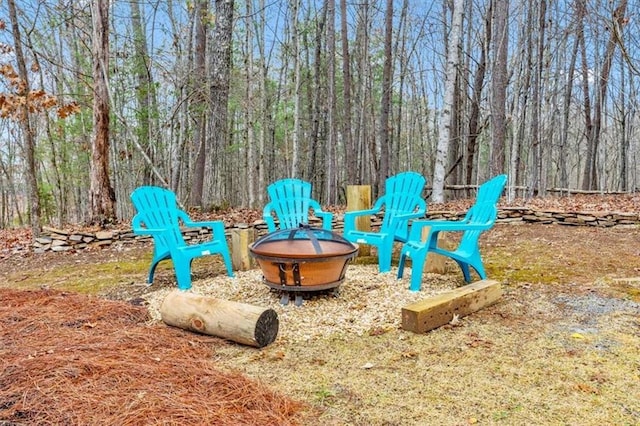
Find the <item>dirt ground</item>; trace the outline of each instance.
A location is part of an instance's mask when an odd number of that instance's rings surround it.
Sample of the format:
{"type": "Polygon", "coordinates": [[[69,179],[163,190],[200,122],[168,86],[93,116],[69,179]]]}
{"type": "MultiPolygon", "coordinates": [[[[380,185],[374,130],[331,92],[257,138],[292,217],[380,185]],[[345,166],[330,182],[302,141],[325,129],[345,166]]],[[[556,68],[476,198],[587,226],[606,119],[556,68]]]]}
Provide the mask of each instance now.
{"type": "MultiPolygon", "coordinates": [[[[242,373],[280,393],[310,404],[315,410],[302,424],[319,425],[432,425],[503,424],[640,425],[640,302],[640,226],[601,228],[554,225],[498,224],[480,240],[488,276],[502,283],[504,293],[499,302],[452,324],[421,335],[396,329],[356,336],[336,331],[334,335],[309,340],[304,344],[277,341],[261,350],[231,343],[216,349],[213,360],[218,366],[242,373]]],[[[49,253],[38,255],[12,255],[0,261],[0,285],[18,288],[50,287],[97,293],[106,298],[144,303],[145,294],[174,284],[170,267],[160,268],[153,287],[142,286],[151,252],[151,245],[132,245],[74,253],[49,253]]],[[[196,264],[194,284],[212,274],[221,274],[222,268],[218,261],[196,264]]],[[[449,274],[460,274],[453,268],[449,274]]]]}

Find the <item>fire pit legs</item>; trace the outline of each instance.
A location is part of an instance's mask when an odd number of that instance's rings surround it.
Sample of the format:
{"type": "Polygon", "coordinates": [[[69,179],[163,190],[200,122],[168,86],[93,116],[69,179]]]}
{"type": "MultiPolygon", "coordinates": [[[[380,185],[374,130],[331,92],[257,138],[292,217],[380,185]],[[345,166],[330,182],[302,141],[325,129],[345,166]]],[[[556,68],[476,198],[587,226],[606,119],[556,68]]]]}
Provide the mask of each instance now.
{"type": "MultiPolygon", "coordinates": [[[[280,301],[281,304],[286,306],[289,302],[290,297],[290,293],[285,290],[282,294],[280,301]]],[[[295,296],[295,305],[299,307],[303,304],[303,298],[301,294],[297,293],[295,296]]]]}

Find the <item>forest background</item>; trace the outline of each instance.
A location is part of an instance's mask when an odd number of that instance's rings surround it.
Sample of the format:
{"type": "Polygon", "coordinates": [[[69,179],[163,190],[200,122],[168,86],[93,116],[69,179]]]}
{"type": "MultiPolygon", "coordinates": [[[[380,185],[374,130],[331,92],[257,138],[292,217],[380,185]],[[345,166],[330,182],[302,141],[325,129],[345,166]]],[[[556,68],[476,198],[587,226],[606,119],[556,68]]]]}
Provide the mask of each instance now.
{"type": "Polygon", "coordinates": [[[172,188],[184,205],[208,211],[229,207],[262,208],[268,183],[290,175],[312,181],[316,198],[323,204],[344,204],[347,184],[371,184],[377,196],[386,176],[405,170],[415,170],[428,177],[431,202],[469,194],[464,191],[500,172],[509,174],[508,198],[574,191],[633,192],[639,188],[640,2],[593,0],[461,0],[437,2],[400,0],[319,1],[215,0],[210,1],[88,0],[0,0],[0,228],[29,224],[36,235],[42,224],[94,223],[105,224],[132,217],[129,195],[139,185],[152,184],[172,188]]]}

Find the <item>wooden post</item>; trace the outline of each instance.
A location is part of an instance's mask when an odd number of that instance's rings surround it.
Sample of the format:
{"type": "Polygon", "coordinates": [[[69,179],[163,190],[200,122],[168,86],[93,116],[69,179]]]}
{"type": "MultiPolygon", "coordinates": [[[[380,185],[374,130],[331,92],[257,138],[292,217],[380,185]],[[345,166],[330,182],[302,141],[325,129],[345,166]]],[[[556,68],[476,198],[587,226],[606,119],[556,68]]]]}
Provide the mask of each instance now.
{"type": "Polygon", "coordinates": [[[161,317],[166,324],[192,331],[228,339],[239,343],[256,347],[263,347],[273,342],[277,336],[279,325],[277,313],[272,309],[259,307],[247,304],[213,298],[179,290],[174,290],[166,296],[160,308],[161,317]]]}
{"type": "Polygon", "coordinates": [[[502,296],[502,290],[499,282],[492,280],[482,280],[477,282],[457,288],[451,291],[414,303],[402,308],[402,329],[418,333],[424,333],[451,322],[455,317],[460,318],[483,308],[497,301],[502,296]]]}
{"type": "Polygon", "coordinates": [[[249,252],[249,245],[253,243],[255,239],[255,233],[254,229],[245,224],[239,224],[237,227],[231,230],[231,241],[232,251],[231,255],[232,259],[232,266],[234,270],[241,271],[251,270],[255,265],[254,261],[249,252]]]}
{"type": "MultiPolygon", "coordinates": [[[[441,274],[446,274],[446,257],[436,253],[429,252],[426,258],[425,264],[423,268],[423,272],[441,274]]],[[[454,249],[452,241],[447,237],[446,233],[438,233],[438,239],[437,246],[448,250],[452,250],[454,249]]],[[[430,229],[430,227],[425,226],[422,230],[422,238],[425,239],[430,229]]]]}
{"type": "MultiPolygon", "coordinates": [[[[369,209],[371,208],[371,185],[348,185],[346,193],[347,203],[346,211],[353,211],[369,209]]],[[[367,215],[356,218],[356,229],[362,231],[371,231],[371,221],[370,216],[367,215]]],[[[370,248],[366,245],[359,245],[358,256],[366,256],[370,255],[370,248]]]]}

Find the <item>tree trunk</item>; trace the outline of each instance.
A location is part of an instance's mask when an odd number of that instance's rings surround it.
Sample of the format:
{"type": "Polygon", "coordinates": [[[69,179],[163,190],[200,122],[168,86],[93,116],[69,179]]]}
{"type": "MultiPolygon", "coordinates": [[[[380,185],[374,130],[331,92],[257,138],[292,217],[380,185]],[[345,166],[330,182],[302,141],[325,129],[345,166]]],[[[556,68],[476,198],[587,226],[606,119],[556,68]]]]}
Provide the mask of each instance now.
{"type": "Polygon", "coordinates": [[[492,38],[492,26],[491,19],[493,2],[490,0],[488,9],[485,15],[485,33],[482,42],[481,52],[473,82],[472,90],[471,109],[469,116],[468,127],[468,137],[466,154],[465,177],[465,185],[471,185],[472,183],[474,166],[477,149],[477,142],[481,129],[479,123],[480,111],[482,99],[482,92],[485,79],[487,60],[487,51],[492,38]]]}
{"type": "Polygon", "coordinates": [[[493,41],[494,64],[492,82],[491,113],[492,137],[490,146],[489,173],[488,178],[503,173],[505,165],[506,125],[506,91],[508,82],[507,65],[508,39],[508,22],[509,0],[495,0],[495,6],[493,12],[493,22],[494,30],[492,31],[493,41]]]}
{"type": "Polygon", "coordinates": [[[108,90],[109,56],[109,0],[94,0],[92,4],[93,44],[92,43],[94,88],[93,111],[92,159],[90,167],[90,189],[91,223],[104,225],[116,220],[115,207],[115,193],[110,183],[109,162],[109,128],[110,108],[108,90]]]}
{"type": "Polygon", "coordinates": [[[462,30],[462,25],[464,10],[464,0],[455,0],[453,5],[451,30],[447,46],[448,48],[445,71],[445,88],[442,113],[440,117],[439,130],[439,137],[436,150],[436,157],[434,171],[432,199],[432,203],[440,203],[444,202],[444,184],[450,139],[451,129],[451,120],[452,110],[454,103],[456,76],[459,64],[459,46],[462,30]]]}
{"type": "MultiPolygon", "coordinates": [[[[150,56],[148,51],[145,27],[142,22],[140,7],[138,0],[130,0],[129,2],[131,11],[134,49],[135,53],[134,60],[134,72],[137,83],[136,88],[137,109],[136,113],[137,123],[135,132],[139,144],[146,153],[149,159],[155,163],[155,157],[151,140],[151,119],[158,114],[152,114],[152,108],[154,104],[155,90],[152,77],[150,56]]],[[[143,184],[150,184],[154,183],[152,179],[153,175],[152,169],[149,164],[145,164],[143,175],[143,184]]]]}
{"type": "Polygon", "coordinates": [[[605,51],[604,60],[600,77],[597,81],[597,88],[593,114],[593,121],[592,134],[590,135],[591,143],[590,163],[585,165],[589,168],[588,175],[588,183],[586,178],[583,184],[583,189],[595,189],[599,187],[598,182],[598,174],[604,172],[598,167],[597,154],[599,149],[602,123],[603,107],[606,102],[607,92],[614,54],[620,37],[625,16],[627,4],[627,0],[621,0],[619,6],[614,10],[612,19],[610,23],[611,26],[610,35],[605,51]]]}
{"type": "Polygon", "coordinates": [[[298,13],[300,0],[290,0],[291,26],[291,32],[293,52],[292,51],[294,74],[294,112],[293,121],[292,148],[291,173],[291,177],[299,177],[299,166],[300,146],[301,118],[302,86],[300,49],[299,24],[298,13]]]}
{"type": "MultiPolygon", "coordinates": [[[[27,180],[28,198],[30,210],[29,218],[31,230],[34,237],[39,236],[41,231],[41,207],[39,194],[36,162],[35,158],[36,144],[35,134],[30,121],[30,116],[27,103],[19,107],[23,109],[19,115],[19,122],[24,142],[25,161],[27,166],[27,180]]],[[[17,94],[26,98],[30,88],[26,64],[23,51],[21,36],[17,15],[15,0],[8,0],[9,11],[15,47],[15,52],[18,69],[18,74],[23,83],[17,94]]]]}
{"type": "Polygon", "coordinates": [[[194,73],[189,87],[193,94],[190,110],[194,122],[193,139],[193,145],[196,150],[192,183],[190,189],[190,205],[202,208],[206,158],[208,153],[207,144],[207,119],[209,104],[207,99],[206,72],[207,28],[209,15],[208,0],[197,0],[194,14],[195,32],[194,73]]]}
{"type": "Polygon", "coordinates": [[[343,125],[344,151],[345,155],[346,179],[347,184],[355,184],[357,180],[357,163],[356,159],[357,155],[354,142],[352,126],[352,110],[351,87],[352,83],[350,58],[347,19],[347,4],[346,0],[340,0],[341,28],[342,64],[343,78],[343,103],[344,101],[343,125]]]}
{"type": "Polygon", "coordinates": [[[331,204],[335,204],[337,200],[337,189],[335,147],[337,140],[337,132],[336,125],[337,121],[336,102],[336,86],[335,71],[336,67],[335,60],[335,0],[329,0],[326,2],[327,14],[327,51],[328,85],[328,137],[325,148],[325,159],[326,203],[331,204]]]}
{"type": "MultiPolygon", "coordinates": [[[[209,159],[208,164],[216,165],[209,171],[209,181],[219,182],[218,186],[210,185],[209,191],[217,190],[220,198],[224,197],[226,191],[230,190],[230,185],[225,186],[226,182],[224,174],[225,170],[233,168],[231,164],[226,164],[223,157],[223,153],[228,143],[228,105],[230,85],[234,0],[215,0],[215,13],[216,19],[213,40],[210,74],[211,87],[210,94],[211,109],[209,131],[207,138],[211,143],[207,143],[213,150],[209,159]]],[[[207,174],[205,170],[205,178],[207,174]]]]}
{"type": "Polygon", "coordinates": [[[389,163],[390,151],[390,142],[389,119],[391,104],[391,98],[392,86],[391,82],[392,76],[392,61],[393,63],[392,50],[393,20],[393,0],[387,0],[385,16],[384,62],[383,66],[381,106],[380,120],[378,134],[378,138],[380,145],[380,164],[378,172],[378,193],[383,194],[385,182],[390,173],[389,163]]]}

